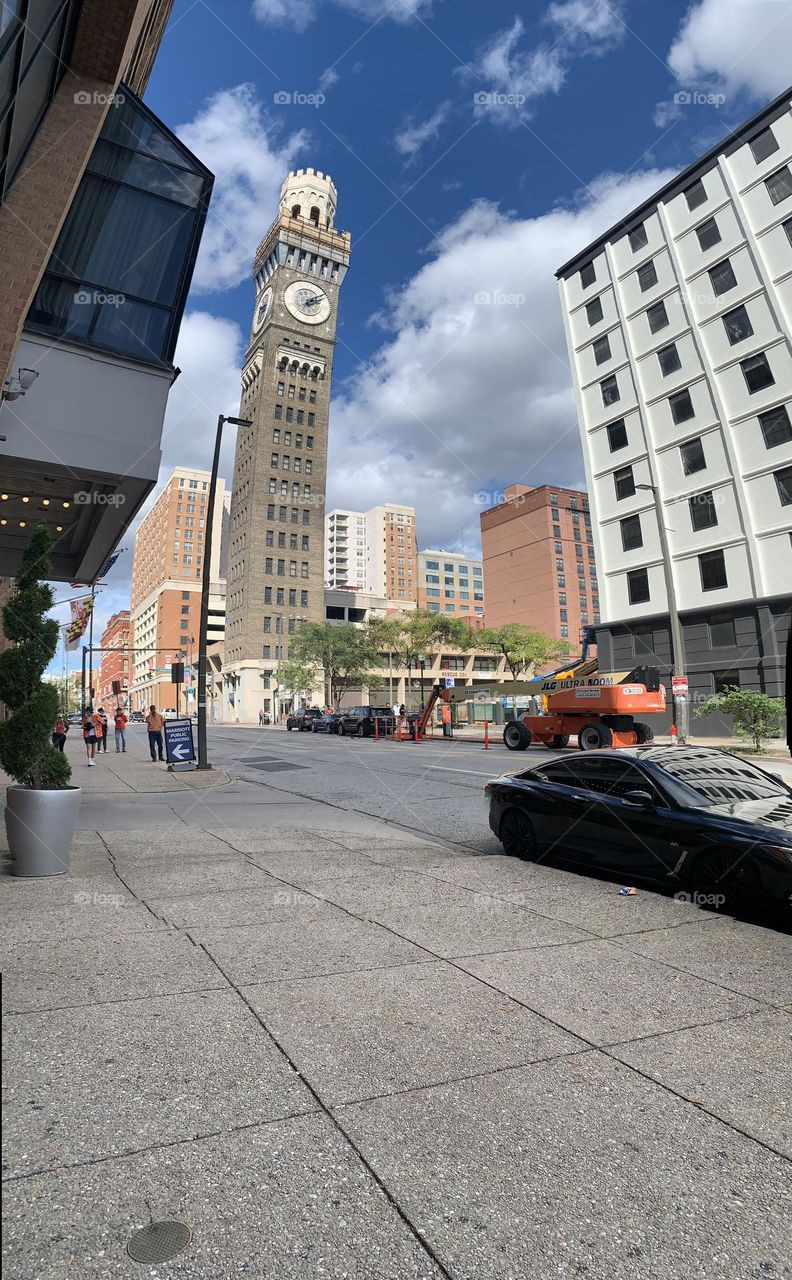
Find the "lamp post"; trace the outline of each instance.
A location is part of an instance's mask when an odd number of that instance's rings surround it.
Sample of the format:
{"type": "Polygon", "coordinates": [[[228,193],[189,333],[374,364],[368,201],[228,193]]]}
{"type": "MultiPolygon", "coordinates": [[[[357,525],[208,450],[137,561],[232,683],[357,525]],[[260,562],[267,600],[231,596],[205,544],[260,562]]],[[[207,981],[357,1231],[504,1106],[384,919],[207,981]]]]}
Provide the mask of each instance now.
{"type": "Polygon", "coordinates": [[[426,658],[423,653],[416,654],[416,660],[420,673],[420,684],[421,706],[421,711],[423,712],[425,706],[424,691],[424,678],[426,658]]]}
{"type": "Polygon", "coordinates": [[[237,426],[252,426],[250,421],[220,414],[218,418],[209,492],[202,578],[202,589],[199,626],[198,645],[197,720],[198,759],[197,768],[203,770],[212,768],[207,759],[206,714],[207,639],[213,525],[216,491],[223,426],[227,422],[237,426]]]}
{"type": "MultiPolygon", "coordinates": [[[[677,607],[672,565],[668,541],[666,533],[664,510],[658,487],[650,484],[636,484],[636,490],[649,490],[653,496],[657,520],[670,622],[672,657],[672,675],[677,676],[685,676],[684,640],[677,607]]],[[[686,696],[675,694],[672,684],[672,696],[673,720],[678,743],[685,744],[688,740],[688,705],[686,696]]]]}

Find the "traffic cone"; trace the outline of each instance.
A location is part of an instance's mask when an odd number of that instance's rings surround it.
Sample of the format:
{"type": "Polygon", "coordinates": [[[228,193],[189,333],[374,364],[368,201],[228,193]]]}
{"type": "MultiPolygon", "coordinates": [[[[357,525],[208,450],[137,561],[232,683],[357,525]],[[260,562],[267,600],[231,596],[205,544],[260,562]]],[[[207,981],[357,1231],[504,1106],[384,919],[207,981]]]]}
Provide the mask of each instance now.
{"type": "Polygon", "coordinates": [[[677,746],[677,732],[676,725],[672,724],[671,729],[671,746],[677,746]]]}

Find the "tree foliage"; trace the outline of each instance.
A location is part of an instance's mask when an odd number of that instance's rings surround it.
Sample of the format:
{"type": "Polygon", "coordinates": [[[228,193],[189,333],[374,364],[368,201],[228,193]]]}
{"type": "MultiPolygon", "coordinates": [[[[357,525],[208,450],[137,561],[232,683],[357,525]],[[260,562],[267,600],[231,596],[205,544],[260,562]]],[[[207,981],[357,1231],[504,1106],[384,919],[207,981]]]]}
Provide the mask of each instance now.
{"type": "Polygon", "coordinates": [[[57,686],[42,680],[43,673],[57,651],[58,623],[45,616],[54,603],[54,593],[45,580],[51,571],[49,556],[51,539],[45,525],[39,523],[34,530],[28,547],[22,559],[14,593],[3,609],[3,630],[13,645],[0,654],[0,697],[11,713],[0,725],[0,763],[5,771],[19,783],[38,790],[64,787],[72,774],[67,758],[52,746],[51,734],[59,712],[59,696],[57,686]]]}
{"type": "Polygon", "coordinates": [[[461,619],[440,615],[428,610],[414,610],[392,618],[374,619],[369,625],[369,632],[373,645],[377,651],[391,654],[398,666],[415,666],[416,656],[421,653],[427,654],[441,645],[462,650],[472,647],[478,634],[473,632],[461,619]]]}
{"type": "Polygon", "coordinates": [[[311,623],[306,621],[292,640],[290,658],[280,665],[278,678],[281,685],[293,689],[306,689],[321,683],[329,690],[331,704],[337,708],[345,691],[365,685],[370,689],[379,687],[380,680],[374,669],[379,665],[378,653],[368,630],[350,624],[311,623]]]}
{"type": "Polygon", "coordinates": [[[772,697],[764,693],[732,686],[706,700],[695,712],[696,719],[716,713],[728,714],[733,720],[736,733],[741,739],[752,742],[757,753],[761,753],[766,742],[781,729],[785,716],[784,699],[772,697]]]}
{"type": "Polygon", "coordinates": [[[567,644],[522,624],[511,623],[498,628],[484,628],[476,634],[476,647],[502,655],[514,679],[521,677],[531,678],[537,668],[566,656],[570,650],[567,644]]]}

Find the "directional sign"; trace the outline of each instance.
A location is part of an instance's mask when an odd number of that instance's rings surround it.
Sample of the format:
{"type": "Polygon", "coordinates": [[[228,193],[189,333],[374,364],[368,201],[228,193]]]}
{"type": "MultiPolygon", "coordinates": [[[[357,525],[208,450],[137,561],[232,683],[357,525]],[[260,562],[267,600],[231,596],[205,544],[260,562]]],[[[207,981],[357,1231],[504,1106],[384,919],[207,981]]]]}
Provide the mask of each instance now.
{"type": "Polygon", "coordinates": [[[455,687],[455,677],[444,677],[444,688],[451,688],[455,687]]]}
{"type": "Polygon", "coordinates": [[[687,696],[688,692],[688,678],[685,674],[684,676],[672,676],[671,680],[672,684],[672,691],[675,696],[687,696]]]}
{"type": "Polygon", "coordinates": [[[168,763],[183,763],[196,760],[191,719],[185,719],[181,720],[166,720],[164,728],[165,739],[166,757],[168,763]]]}

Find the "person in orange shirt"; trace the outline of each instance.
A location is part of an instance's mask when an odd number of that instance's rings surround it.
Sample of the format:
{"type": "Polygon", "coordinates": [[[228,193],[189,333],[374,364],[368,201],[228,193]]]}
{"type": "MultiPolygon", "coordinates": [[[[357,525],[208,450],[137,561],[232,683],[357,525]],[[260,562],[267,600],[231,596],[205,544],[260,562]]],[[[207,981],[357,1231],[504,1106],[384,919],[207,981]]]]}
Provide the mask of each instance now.
{"type": "Polygon", "coordinates": [[[151,757],[152,761],[163,761],[163,743],[164,717],[158,713],[155,705],[151,705],[146,720],[151,757]]]}
{"type": "Polygon", "coordinates": [[[52,743],[60,752],[64,752],[66,737],[68,730],[68,725],[65,715],[59,715],[54,727],[52,735],[52,743]]]}
{"type": "Polygon", "coordinates": [[[126,746],[125,731],[127,723],[127,717],[122,708],[117,707],[114,715],[115,745],[116,753],[126,753],[126,746]]]}

